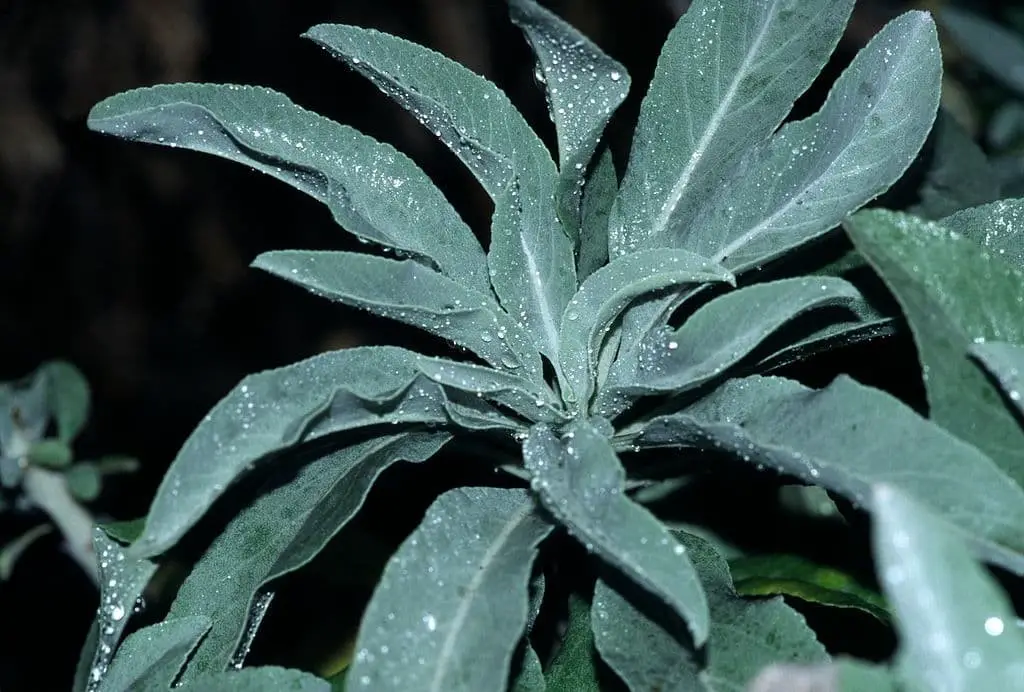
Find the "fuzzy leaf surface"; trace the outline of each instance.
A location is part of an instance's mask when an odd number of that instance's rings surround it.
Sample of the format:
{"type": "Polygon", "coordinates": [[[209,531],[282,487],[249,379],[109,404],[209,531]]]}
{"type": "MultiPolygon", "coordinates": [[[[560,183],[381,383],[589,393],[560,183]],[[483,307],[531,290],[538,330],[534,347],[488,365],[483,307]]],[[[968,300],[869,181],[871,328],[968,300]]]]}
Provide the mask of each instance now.
{"type": "Polygon", "coordinates": [[[348,680],[372,690],[455,692],[500,692],[506,689],[512,657],[526,625],[530,571],[540,543],[553,528],[540,514],[528,490],[469,487],[443,493],[429,508],[422,523],[399,548],[389,562],[364,615],[348,680]]]}
{"type": "Polygon", "coordinates": [[[1024,348],[1004,342],[987,342],[973,345],[970,350],[971,354],[998,384],[1006,399],[1010,401],[1017,412],[1017,416],[1024,416],[1024,348]]]}
{"type": "Polygon", "coordinates": [[[567,630],[562,638],[561,647],[545,672],[547,692],[600,692],[597,651],[595,647],[591,618],[591,606],[577,594],[570,594],[567,630]]]}
{"type": "Polygon", "coordinates": [[[606,146],[598,156],[583,189],[583,196],[581,206],[581,226],[577,266],[578,279],[581,284],[594,272],[608,262],[608,229],[610,212],[618,191],[618,179],[611,151],[606,146]]]}
{"type": "Polygon", "coordinates": [[[241,163],[284,182],[327,205],[338,224],[361,239],[413,255],[433,265],[452,278],[482,293],[490,290],[482,249],[472,232],[422,170],[394,148],[298,106],[278,92],[258,87],[209,84],[167,84],[124,92],[99,102],[89,114],[89,128],[125,139],[199,151],[241,163]]]}
{"type": "Polygon", "coordinates": [[[1019,270],[1024,270],[1024,199],[1005,199],[961,210],[942,219],[939,223],[948,229],[974,241],[983,248],[1019,270]]]}
{"type": "Polygon", "coordinates": [[[100,687],[100,692],[128,692],[132,690],[169,690],[190,653],[211,626],[210,620],[202,615],[183,618],[166,619],[162,622],[143,628],[129,636],[120,646],[100,687]]]}
{"type": "Polygon", "coordinates": [[[187,692],[279,692],[283,690],[290,692],[332,692],[330,683],[314,675],[303,671],[272,666],[260,666],[206,676],[183,688],[187,692]]]}
{"type": "MultiPolygon", "coordinates": [[[[841,36],[853,6],[852,0],[814,0],[797,4],[787,0],[695,0],[670,34],[662,49],[653,80],[642,103],[630,158],[610,227],[611,257],[637,250],[644,241],[665,245],[668,236],[679,233],[692,223],[714,189],[722,184],[745,151],[768,137],[783,120],[797,97],[805,91],[823,68],[841,36]]],[[[699,244],[689,243],[683,247],[699,252],[699,244]]]]}

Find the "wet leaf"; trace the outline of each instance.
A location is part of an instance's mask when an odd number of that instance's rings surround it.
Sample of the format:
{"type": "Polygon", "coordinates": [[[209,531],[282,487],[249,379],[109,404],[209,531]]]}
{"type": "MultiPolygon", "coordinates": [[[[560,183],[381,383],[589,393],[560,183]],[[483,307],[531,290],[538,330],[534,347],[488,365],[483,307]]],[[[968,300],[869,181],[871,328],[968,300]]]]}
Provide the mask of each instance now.
{"type": "Polygon", "coordinates": [[[512,692],[545,692],[547,688],[541,663],[533,647],[526,643],[521,668],[511,686],[512,692]]]}
{"type": "Polygon", "coordinates": [[[547,692],[599,692],[598,654],[594,644],[594,637],[591,624],[590,605],[577,594],[571,594],[569,600],[568,628],[562,638],[560,648],[545,672],[546,686],[547,692]]]}
{"type": "Polygon", "coordinates": [[[1024,348],[1004,342],[987,342],[971,346],[970,352],[981,364],[990,375],[998,384],[1005,396],[1020,415],[1024,415],[1024,404],[1021,399],[1024,395],[1024,348]]]}
{"type": "Polygon", "coordinates": [[[174,618],[143,628],[126,638],[117,651],[98,692],[128,692],[132,690],[169,690],[176,677],[192,650],[211,626],[211,621],[206,617],[195,616],[184,618],[174,618]]]}
{"type": "Polygon", "coordinates": [[[940,225],[975,242],[987,251],[1019,270],[1024,270],[1024,199],[1004,199],[983,205],[961,210],[942,219],[940,225]]]}
{"type": "Polygon", "coordinates": [[[188,692],[279,692],[284,689],[293,692],[331,692],[332,687],[328,682],[306,672],[272,666],[262,666],[235,671],[224,672],[207,676],[182,689],[188,692]]]}
{"type": "Polygon", "coordinates": [[[581,227],[577,267],[578,280],[582,283],[595,271],[605,265],[608,260],[608,227],[611,208],[618,191],[618,179],[611,151],[606,146],[597,158],[593,168],[584,186],[581,211],[581,227]]]}
{"type": "Polygon", "coordinates": [[[449,491],[435,500],[421,523],[390,560],[362,620],[354,662],[348,675],[349,689],[454,692],[498,692],[506,689],[512,657],[527,622],[529,574],[540,543],[553,528],[540,514],[527,490],[470,487],[449,491]]]}

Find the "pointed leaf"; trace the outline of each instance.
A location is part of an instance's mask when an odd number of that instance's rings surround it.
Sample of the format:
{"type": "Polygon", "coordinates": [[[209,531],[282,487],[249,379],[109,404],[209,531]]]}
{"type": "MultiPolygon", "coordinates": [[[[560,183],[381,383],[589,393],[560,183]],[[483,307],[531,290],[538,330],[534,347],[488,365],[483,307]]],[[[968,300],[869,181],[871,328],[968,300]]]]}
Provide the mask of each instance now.
{"type": "Polygon", "coordinates": [[[625,68],[568,23],[532,0],[510,0],[511,20],[523,31],[537,58],[537,74],[544,82],[550,115],[555,125],[558,144],[560,170],[557,192],[560,216],[571,237],[576,238],[580,235],[580,212],[581,196],[588,167],[612,113],[620,106],[630,89],[630,78],[625,68]]]}
{"type": "Polygon", "coordinates": [[[496,203],[488,263],[492,283],[506,311],[522,320],[526,333],[533,338],[537,349],[554,361],[558,356],[557,321],[576,286],[572,242],[558,220],[553,194],[558,175],[548,150],[504,94],[487,80],[431,50],[396,37],[371,30],[341,25],[318,25],[305,34],[372,82],[433,132],[465,163],[496,203]]]}
{"type": "Polygon", "coordinates": [[[611,151],[606,146],[598,157],[583,189],[581,212],[581,225],[577,269],[578,280],[582,283],[595,271],[605,265],[608,260],[608,228],[610,212],[618,191],[618,179],[611,151]]]}
{"type": "Polygon", "coordinates": [[[376,438],[335,451],[305,464],[283,485],[278,477],[269,480],[265,490],[230,522],[203,555],[180,588],[168,617],[206,616],[215,624],[191,657],[183,679],[189,682],[204,674],[227,669],[249,627],[251,610],[268,583],[307,564],[358,513],[372,485],[382,472],[399,460],[420,462],[434,455],[451,437],[444,433],[407,433],[376,438]]]}
{"type": "Polygon", "coordinates": [[[577,594],[571,594],[569,600],[569,608],[567,629],[562,638],[561,646],[545,673],[547,692],[600,692],[598,665],[598,655],[595,647],[590,612],[590,605],[577,594]]]}
{"type": "Polygon", "coordinates": [[[706,640],[709,625],[706,599],[686,550],[657,518],[624,494],[625,472],[606,438],[588,422],[575,422],[561,440],[546,426],[540,425],[532,427],[523,447],[524,462],[532,477],[531,486],[536,490],[544,505],[578,540],[629,579],[665,603],[684,620],[698,646],[706,640]]]}
{"type": "Polygon", "coordinates": [[[961,210],[941,220],[939,224],[975,242],[985,249],[1019,270],[1024,270],[1024,199],[1005,199],[988,204],[961,210]]]}
{"type": "Polygon", "coordinates": [[[887,484],[873,488],[873,543],[881,581],[897,615],[900,643],[898,670],[911,689],[939,689],[955,691],[1020,689],[1024,674],[1024,636],[1016,625],[1014,608],[995,580],[972,558],[955,531],[950,531],[948,525],[902,492],[887,484]]]}
{"type": "Polygon", "coordinates": [[[970,349],[971,354],[980,362],[985,369],[998,384],[1006,397],[1013,405],[1019,415],[1024,415],[1024,356],[1024,348],[1004,342],[987,342],[973,345],[970,349]]]}
{"type": "Polygon", "coordinates": [[[870,505],[870,486],[879,482],[894,486],[934,510],[962,534],[982,558],[1024,575],[1024,540],[1018,527],[1024,524],[1024,491],[978,450],[920,416],[889,395],[841,376],[823,390],[811,390],[791,380],[754,377],[732,380],[681,413],[652,419],[637,440],[621,439],[620,445],[636,444],[642,447],[683,446],[724,451],[755,464],[762,464],[842,494],[859,505],[870,505]]]}
{"type": "Polygon", "coordinates": [[[596,645],[602,657],[633,690],[694,691],[743,690],[765,666],[774,663],[814,663],[828,661],[828,655],[802,617],[779,598],[748,600],[737,595],[730,577],[728,565],[709,543],[693,535],[676,531],[676,536],[687,547],[706,591],[711,615],[711,628],[706,650],[706,664],[702,664],[702,657],[635,607],[606,583],[599,580],[594,595],[594,628],[596,645]]]}
{"type": "Polygon", "coordinates": [[[236,85],[174,84],[133,90],[105,99],[91,110],[88,123],[91,129],[131,140],[191,149],[236,161],[274,177],[326,204],[339,225],[360,238],[429,261],[447,275],[478,291],[487,292],[490,284],[483,266],[484,254],[479,242],[430,179],[405,155],[354,130],[299,107],[283,95],[268,89],[236,85]]]}
{"type": "Polygon", "coordinates": [[[571,395],[581,410],[585,410],[596,383],[597,363],[601,345],[612,324],[633,300],[658,290],[688,284],[700,284],[717,281],[733,283],[733,277],[729,272],[688,251],[657,249],[634,253],[618,258],[595,272],[585,281],[568,305],[562,319],[560,334],[562,345],[561,364],[566,380],[572,388],[571,395]]]}
{"type": "Polygon", "coordinates": [[[831,230],[849,214],[884,191],[903,174],[921,148],[934,121],[940,92],[941,64],[935,26],[927,13],[913,10],[891,21],[858,55],[838,79],[821,110],[812,117],[783,126],[773,138],[746,157],[729,183],[725,184],[698,221],[688,227],[691,232],[679,245],[722,263],[736,272],[763,264],[831,230]]]}
{"type": "Polygon", "coordinates": [[[512,692],[546,692],[546,685],[541,662],[533,647],[527,643],[524,649],[523,659],[521,668],[511,687],[512,692]]]}
{"type": "Polygon", "coordinates": [[[743,287],[715,298],[699,309],[677,330],[663,329],[648,336],[641,348],[635,372],[630,372],[628,359],[616,364],[609,375],[609,384],[602,393],[603,399],[599,404],[623,398],[633,400],[644,394],[685,391],[702,385],[721,375],[740,362],[764,341],[801,315],[816,309],[848,306],[861,297],[856,289],[846,281],[831,277],[808,277],[782,280],[743,287]]]}
{"type": "Polygon", "coordinates": [[[89,415],[91,399],[91,389],[83,374],[73,365],[64,361],[51,361],[41,367],[47,382],[49,407],[56,422],[58,438],[70,445],[84,427],[89,415]]]}
{"type": "MultiPolygon", "coordinates": [[[[656,72],[642,106],[627,170],[610,227],[611,257],[635,250],[645,241],[663,245],[666,238],[684,231],[746,150],[768,137],[783,120],[797,97],[811,85],[837,44],[853,6],[852,0],[814,0],[797,4],[786,0],[696,0],[671,32],[661,52],[656,72]]],[[[689,242],[684,247],[700,253],[700,243],[689,242]]]]}
{"type": "MultiPolygon", "coordinates": [[[[248,376],[209,412],[185,443],[165,475],[150,508],[143,534],[129,550],[135,555],[155,556],[175,544],[227,487],[251,465],[303,442],[341,431],[383,423],[444,424],[452,420],[469,423],[447,399],[444,390],[418,373],[419,354],[393,347],[365,347],[325,353],[291,365],[248,376]]],[[[485,406],[486,402],[468,395],[466,405],[485,406]]],[[[492,424],[503,427],[499,413],[492,424]]]]}
{"type": "Polygon", "coordinates": [[[331,685],[326,681],[306,672],[272,666],[262,666],[234,671],[218,673],[200,679],[186,688],[187,692],[279,692],[284,689],[293,692],[331,692],[331,685]]]}
{"type": "Polygon", "coordinates": [[[1005,27],[965,10],[944,6],[939,14],[940,22],[953,38],[958,48],[981,66],[994,78],[1019,95],[1024,95],[1024,38],[1005,27]]]}
{"type": "Polygon", "coordinates": [[[486,692],[506,690],[512,656],[526,626],[530,570],[539,545],[553,527],[542,518],[527,490],[468,487],[446,492],[433,503],[421,524],[391,558],[363,617],[357,644],[357,651],[349,676],[352,686],[375,690],[402,690],[486,692]]]}
{"type": "Polygon", "coordinates": [[[894,294],[911,328],[922,366],[931,419],[985,453],[1019,485],[1024,486],[1024,433],[1004,404],[997,389],[970,358],[967,351],[972,344],[993,340],[1024,344],[1024,304],[1019,300],[1024,282],[1024,273],[967,239],[951,233],[943,226],[892,212],[873,210],[863,212],[850,219],[845,227],[855,245],[894,294]]]}
{"type": "Polygon", "coordinates": [[[471,351],[496,368],[512,370],[523,369],[525,376],[539,381],[541,377],[540,359],[518,323],[512,320],[490,296],[462,286],[454,281],[415,262],[394,260],[349,252],[277,251],[262,254],[253,262],[253,266],[302,286],[318,295],[423,329],[471,351]]]}
{"type": "Polygon", "coordinates": [[[131,690],[169,690],[190,653],[211,626],[210,619],[202,616],[169,619],[141,629],[130,636],[121,644],[100,687],[100,692],[127,692],[131,690]]]}

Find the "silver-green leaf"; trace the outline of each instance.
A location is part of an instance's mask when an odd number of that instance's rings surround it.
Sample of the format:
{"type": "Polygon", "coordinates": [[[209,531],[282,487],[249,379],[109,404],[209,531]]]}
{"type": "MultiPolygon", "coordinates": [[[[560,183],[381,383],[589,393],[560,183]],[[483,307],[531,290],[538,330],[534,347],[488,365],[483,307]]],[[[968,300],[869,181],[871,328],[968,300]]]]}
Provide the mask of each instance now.
{"type": "Polygon", "coordinates": [[[88,122],[90,129],[127,139],[190,149],[239,162],[278,179],[326,204],[340,226],[362,239],[426,260],[451,277],[480,292],[491,290],[484,266],[484,253],[475,236],[428,177],[410,159],[392,147],[295,105],[285,96],[269,89],[245,86],[205,84],[170,84],[129,91],[107,98],[92,109],[88,122]]]}
{"type": "Polygon", "coordinates": [[[975,690],[1018,690],[1024,688],[1024,636],[1016,624],[1017,617],[1009,598],[990,574],[971,557],[957,532],[906,494],[887,484],[873,488],[873,544],[881,583],[896,614],[900,645],[896,667],[908,689],[971,692],[975,690]]]}
{"type": "Polygon", "coordinates": [[[262,666],[234,671],[224,672],[206,676],[183,688],[183,692],[279,692],[283,690],[290,692],[332,692],[330,683],[307,672],[273,666],[262,666]]]}
{"type": "Polygon", "coordinates": [[[584,186],[581,210],[581,225],[577,263],[578,280],[582,283],[595,271],[605,265],[608,260],[608,229],[610,212],[618,191],[618,178],[610,148],[604,148],[597,158],[584,186]]]}
{"type": "Polygon", "coordinates": [[[940,225],[977,243],[984,249],[1020,270],[1024,270],[1024,199],[1004,199],[995,202],[960,210],[940,220],[940,225]]]}
{"type": "Polygon", "coordinates": [[[99,689],[100,692],[128,692],[144,690],[169,690],[189,655],[212,624],[209,618],[202,616],[191,616],[183,618],[169,618],[159,623],[143,628],[129,636],[120,646],[99,689]]]}
{"type": "MultiPolygon", "coordinates": [[[[816,0],[798,3],[791,0],[696,0],[672,31],[662,49],[655,75],[643,102],[628,165],[610,227],[611,257],[636,250],[643,242],[665,245],[665,239],[688,228],[711,194],[729,175],[741,154],[770,135],[823,68],[841,36],[854,3],[850,0],[816,0]]],[[[690,242],[683,247],[700,252],[700,244],[690,242]]]]}
{"type": "Polygon", "coordinates": [[[970,352],[981,364],[989,374],[998,384],[1003,393],[1020,416],[1024,415],[1024,348],[1004,342],[984,342],[970,346],[970,352]]]}
{"type": "Polygon", "coordinates": [[[357,641],[355,658],[348,675],[349,689],[439,692],[503,692],[507,686],[512,658],[527,623],[529,574],[540,543],[553,528],[541,515],[530,495],[526,490],[468,487],[443,493],[429,508],[422,523],[399,548],[389,562],[364,615],[357,641]]]}
{"type": "Polygon", "coordinates": [[[698,646],[706,640],[709,626],[708,605],[699,580],[685,548],[659,520],[625,494],[625,472],[606,437],[588,421],[576,421],[560,439],[547,425],[533,426],[523,446],[524,462],[531,475],[531,484],[548,510],[589,550],[670,607],[674,614],[684,620],[698,646]]]}

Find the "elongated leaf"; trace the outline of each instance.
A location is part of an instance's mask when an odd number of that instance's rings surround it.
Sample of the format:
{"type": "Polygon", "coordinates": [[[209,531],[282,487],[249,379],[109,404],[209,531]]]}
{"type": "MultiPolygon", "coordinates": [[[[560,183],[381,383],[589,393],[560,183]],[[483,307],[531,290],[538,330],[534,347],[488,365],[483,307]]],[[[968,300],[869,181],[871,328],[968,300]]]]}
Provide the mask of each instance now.
{"type": "Polygon", "coordinates": [[[600,692],[597,652],[594,643],[590,610],[590,605],[577,594],[571,594],[569,601],[568,626],[561,643],[561,647],[545,672],[547,692],[600,692]]]}
{"type": "Polygon", "coordinates": [[[520,319],[540,351],[556,362],[558,319],[576,287],[572,242],[558,220],[553,195],[558,174],[548,151],[505,95],[490,82],[431,50],[396,37],[371,30],[341,25],[318,25],[305,34],[361,74],[396,101],[436,135],[466,164],[496,203],[488,263],[492,283],[506,311],[520,319]]]}
{"type": "Polygon", "coordinates": [[[1001,198],[1001,181],[981,148],[972,139],[970,135],[947,110],[940,107],[932,134],[932,159],[919,194],[921,201],[908,211],[923,218],[939,219],[964,209],[995,201],[1001,198]]]}
{"type": "Polygon", "coordinates": [[[850,305],[860,297],[856,289],[845,280],[830,277],[788,279],[743,287],[720,296],[699,309],[677,330],[664,329],[649,335],[643,346],[634,371],[630,372],[630,360],[624,360],[613,367],[597,410],[602,413],[620,410],[622,399],[633,400],[643,395],[661,392],[678,392],[698,387],[725,373],[753,351],[757,346],[797,317],[816,309],[850,305]]]}
{"type": "Polygon", "coordinates": [[[894,487],[880,485],[873,488],[873,544],[882,584],[897,614],[900,643],[898,670],[911,689],[941,689],[953,692],[980,690],[1017,690],[1024,682],[1024,636],[1015,625],[1016,616],[1012,605],[997,583],[969,554],[956,532],[950,531],[947,524],[894,487]]]}
{"type": "Polygon", "coordinates": [[[1024,270],[1024,199],[1006,199],[980,206],[964,209],[942,219],[939,224],[977,243],[982,247],[1019,270],[1024,270]]]}
{"type": "Polygon", "coordinates": [[[100,102],[89,112],[89,128],[126,139],[194,150],[236,161],[277,178],[327,205],[337,222],[359,238],[412,255],[436,265],[445,274],[480,292],[489,292],[489,281],[483,266],[484,254],[479,242],[433,183],[410,159],[392,147],[295,105],[286,96],[268,89],[236,85],[174,84],[127,91],[100,102]]]}
{"type": "Polygon", "coordinates": [[[698,221],[688,226],[690,233],[677,244],[722,263],[736,271],[758,266],[836,227],[846,216],[887,189],[903,173],[920,150],[933,123],[939,99],[941,64],[935,26],[927,13],[914,10],[891,21],[856,57],[836,82],[820,112],[810,118],[785,125],[766,144],[745,157],[736,174],[719,192],[698,221]]]}
{"type": "Polygon", "coordinates": [[[940,22],[955,40],[957,47],[982,67],[994,78],[1019,95],[1024,95],[1024,37],[1004,27],[968,11],[952,7],[943,7],[939,15],[940,22]]]}
{"type": "Polygon", "coordinates": [[[1024,575],[1024,539],[1018,529],[1024,521],[1024,491],[980,451],[920,416],[894,398],[842,376],[822,391],[811,390],[787,379],[753,377],[730,381],[683,412],[653,419],[633,443],[643,447],[685,446],[725,451],[750,462],[762,464],[844,495],[859,505],[870,506],[870,486],[879,482],[892,485],[939,513],[984,559],[1024,575]]]}
{"type": "MultiPolygon", "coordinates": [[[[108,672],[114,651],[120,640],[137,601],[157,568],[156,564],[147,560],[136,560],[129,557],[123,548],[107,536],[99,527],[93,529],[93,544],[99,567],[100,603],[95,620],[95,647],[91,654],[92,660],[87,677],[85,689],[89,692],[96,692],[108,672]]],[[[83,651],[83,660],[88,655],[83,651]]]]}
{"type": "Polygon", "coordinates": [[[657,690],[668,692],[744,690],[762,668],[773,663],[815,663],[828,661],[828,655],[802,617],[779,598],[748,600],[736,595],[726,562],[709,543],[693,535],[677,531],[676,536],[688,550],[706,591],[711,615],[711,628],[706,650],[706,663],[682,641],[645,615],[605,582],[599,581],[595,590],[593,610],[595,641],[602,657],[633,690],[657,690]]]}
{"type": "Polygon", "coordinates": [[[539,545],[553,527],[542,518],[527,490],[475,487],[448,491],[432,504],[419,528],[406,540],[390,560],[364,616],[357,644],[357,652],[349,677],[351,689],[488,692],[506,690],[512,657],[527,622],[529,573],[539,545]]]}
{"type": "Polygon", "coordinates": [[[563,316],[560,337],[562,342],[561,363],[563,372],[572,389],[572,395],[581,410],[585,410],[596,383],[597,365],[601,345],[611,326],[631,301],[648,293],[674,286],[720,281],[733,283],[733,277],[729,272],[692,253],[685,251],[659,249],[633,253],[617,259],[592,274],[569,303],[563,316]]]}
{"type": "MultiPolygon", "coordinates": [[[[630,159],[610,226],[611,257],[635,250],[645,241],[664,245],[666,236],[683,232],[745,151],[770,135],[786,116],[796,98],[807,89],[824,66],[842,34],[853,5],[852,0],[814,0],[797,4],[781,0],[696,0],[674,28],[663,47],[653,81],[642,105],[630,159]]],[[[699,252],[700,243],[690,242],[684,247],[699,252]]]]}
{"type": "Polygon", "coordinates": [[[415,262],[399,261],[356,253],[335,252],[280,251],[262,254],[253,262],[253,266],[302,286],[316,294],[421,328],[475,353],[497,369],[524,370],[524,375],[538,381],[542,379],[539,356],[518,323],[511,319],[491,297],[467,288],[415,262]]]}
{"type": "Polygon", "coordinates": [[[248,627],[250,612],[267,583],[308,563],[349,522],[362,505],[373,483],[383,471],[399,460],[419,462],[432,457],[451,437],[444,433],[406,433],[373,439],[332,452],[306,464],[285,484],[274,478],[266,490],[228,524],[194,568],[179,590],[168,617],[207,616],[215,625],[191,657],[183,679],[190,682],[203,674],[227,669],[248,627]],[[223,575],[231,573],[232,579],[225,581],[223,575]]]}
{"type": "Polygon", "coordinates": [[[890,336],[895,333],[895,320],[879,312],[864,300],[855,300],[845,307],[854,313],[859,319],[838,321],[823,327],[766,357],[755,367],[759,373],[767,373],[795,362],[807,359],[815,355],[848,346],[890,336]]]}
{"type": "MultiPolygon", "coordinates": [[[[198,519],[231,482],[241,475],[250,465],[304,441],[341,431],[383,423],[444,424],[454,420],[468,424],[469,406],[480,406],[478,420],[487,418],[486,401],[467,395],[462,409],[456,409],[441,388],[418,373],[419,355],[393,346],[346,349],[321,355],[281,368],[250,375],[217,404],[191,434],[166,473],[148,513],[144,532],[129,550],[136,556],[155,556],[173,545],[198,519]]],[[[495,411],[494,425],[502,428],[501,415],[495,411]]]]}
{"type": "Polygon", "coordinates": [[[610,212],[618,191],[618,179],[611,151],[606,146],[597,158],[596,162],[584,186],[581,210],[581,226],[577,266],[578,279],[581,283],[595,271],[605,265],[608,260],[608,228],[610,212]]]}
{"type": "Polygon", "coordinates": [[[834,568],[823,566],[796,555],[761,555],[740,557],[730,562],[730,570],[738,593],[747,596],[772,596],[779,595],[792,596],[806,601],[834,607],[854,608],[870,614],[884,623],[888,623],[889,615],[886,603],[879,594],[860,584],[848,574],[834,568]]]}
{"type": "Polygon", "coordinates": [[[47,381],[49,407],[56,423],[58,437],[66,443],[70,444],[84,428],[89,415],[91,399],[91,389],[83,374],[73,365],[64,361],[52,361],[43,365],[41,369],[47,381]]]}
{"type": "Polygon", "coordinates": [[[142,629],[129,636],[120,646],[99,689],[103,692],[128,692],[132,690],[169,690],[189,654],[212,625],[210,619],[202,616],[169,619],[142,629]]]}
{"type": "Polygon", "coordinates": [[[991,376],[999,385],[1007,399],[1012,402],[1019,415],[1024,415],[1024,360],[1024,348],[1003,342],[987,342],[973,345],[970,350],[971,354],[977,359],[991,376]]]}
{"type": "Polygon", "coordinates": [[[522,666],[511,687],[512,692],[545,692],[547,688],[541,663],[538,656],[533,647],[527,644],[524,649],[522,666]]]}
{"type": "Polygon", "coordinates": [[[272,666],[263,666],[221,673],[207,676],[184,688],[188,692],[279,692],[284,689],[293,692],[332,692],[330,683],[306,672],[272,666]]]}
{"type": "Polygon", "coordinates": [[[588,422],[576,421],[560,441],[548,426],[533,426],[523,446],[524,462],[532,477],[531,486],[536,490],[544,505],[577,539],[628,578],[664,602],[684,620],[698,645],[705,641],[709,627],[707,605],[699,580],[685,549],[659,520],[624,494],[625,472],[606,438],[588,422]]]}
{"type": "Polygon", "coordinates": [[[560,216],[571,238],[578,239],[581,223],[580,214],[581,196],[588,167],[606,126],[612,115],[626,97],[630,87],[630,77],[622,65],[608,56],[576,29],[532,0],[511,0],[509,4],[512,21],[523,31],[537,58],[537,73],[544,83],[550,115],[555,125],[558,144],[560,170],[557,192],[560,216]]]}
{"type": "Polygon", "coordinates": [[[1024,344],[1024,305],[1019,301],[1024,281],[1024,274],[969,240],[951,233],[942,226],[897,213],[871,210],[852,217],[845,227],[856,246],[895,295],[911,328],[921,361],[932,420],[984,452],[1020,485],[1024,485],[1024,433],[1002,401],[997,389],[967,355],[971,344],[992,340],[1024,344]]]}

